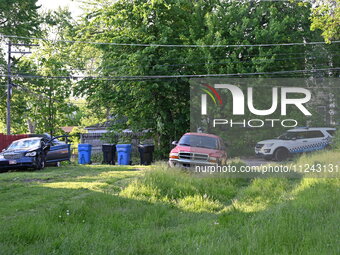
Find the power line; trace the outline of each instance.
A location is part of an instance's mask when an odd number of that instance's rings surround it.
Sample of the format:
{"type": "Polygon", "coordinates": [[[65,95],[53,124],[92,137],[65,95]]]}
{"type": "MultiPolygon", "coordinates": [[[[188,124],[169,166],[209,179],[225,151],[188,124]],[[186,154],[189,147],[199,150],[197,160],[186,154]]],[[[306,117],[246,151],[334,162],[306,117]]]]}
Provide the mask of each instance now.
{"type": "MultiPolygon", "coordinates": [[[[120,43],[100,42],[84,41],[66,40],[56,39],[56,40],[45,38],[34,37],[30,37],[11,35],[2,35],[3,37],[8,38],[24,39],[31,40],[39,40],[55,42],[74,43],[85,44],[102,45],[125,46],[148,47],[162,47],[185,48],[218,48],[241,47],[263,47],[280,46],[309,45],[313,45],[326,44],[326,42],[305,42],[283,43],[279,43],[257,44],[250,44],[228,45],[191,45],[169,44],[155,44],[133,43],[120,43]]],[[[340,43],[340,41],[332,41],[332,43],[340,43]]]]}
{"type": "MultiPolygon", "coordinates": [[[[222,65],[236,63],[242,63],[249,64],[247,63],[253,64],[271,62],[283,62],[286,60],[291,60],[304,59],[309,61],[314,60],[326,58],[329,56],[321,56],[317,57],[317,55],[315,56],[301,57],[297,57],[277,59],[259,59],[251,60],[253,59],[243,60],[228,61],[216,62],[204,62],[196,63],[174,64],[161,64],[147,65],[143,65],[143,67],[167,67],[190,66],[194,66],[198,65],[202,66],[209,65],[222,65]]],[[[119,67],[112,67],[114,66],[108,67],[104,67],[98,66],[100,67],[92,68],[84,68],[80,69],[74,68],[55,68],[52,70],[63,71],[71,72],[74,71],[96,71],[119,70],[119,67]]],[[[39,70],[43,70],[45,68],[39,68],[35,69],[22,69],[19,71],[26,72],[35,72],[39,70]]],[[[331,56],[339,56],[340,54],[334,54],[331,56]]],[[[275,65],[278,67],[282,67],[282,65],[279,66],[275,65]]],[[[173,70],[175,68],[173,68],[169,70],[173,70]]]]}
{"type": "MultiPolygon", "coordinates": [[[[340,51],[333,51],[329,50],[323,51],[323,52],[319,50],[317,55],[315,52],[288,52],[282,53],[278,52],[273,52],[265,54],[249,54],[239,53],[242,55],[238,58],[240,58],[259,57],[271,57],[276,55],[280,56],[299,55],[304,55],[307,57],[314,57],[318,56],[325,57],[332,56],[336,56],[339,54],[331,54],[334,53],[339,53],[340,51]],[[313,55],[309,54],[313,53],[313,55]]],[[[215,57],[211,56],[205,57],[200,57],[196,56],[193,58],[198,59],[206,59],[210,60],[221,59],[226,59],[230,57],[230,52],[226,52],[225,54],[227,53],[229,54],[221,57],[215,57]]],[[[165,59],[161,59],[161,61],[168,62],[166,61],[172,60],[176,61],[179,60],[183,61],[183,58],[169,58],[165,59]]],[[[81,60],[84,58],[77,58],[75,60],[81,60]]]]}
{"type": "MultiPolygon", "coordinates": [[[[150,79],[156,79],[179,78],[192,78],[215,77],[220,77],[239,76],[260,75],[275,74],[298,73],[304,73],[322,71],[331,71],[340,70],[340,66],[335,68],[323,68],[319,69],[299,70],[280,71],[268,72],[262,72],[244,73],[222,74],[200,74],[194,75],[196,74],[188,75],[160,75],[138,76],[50,76],[28,75],[24,75],[20,74],[10,76],[13,78],[18,78],[39,79],[67,79],[71,80],[86,79],[112,80],[129,80],[141,79],[145,80],[150,79]]],[[[8,77],[9,75],[4,74],[0,74],[0,77],[8,77]]]]}

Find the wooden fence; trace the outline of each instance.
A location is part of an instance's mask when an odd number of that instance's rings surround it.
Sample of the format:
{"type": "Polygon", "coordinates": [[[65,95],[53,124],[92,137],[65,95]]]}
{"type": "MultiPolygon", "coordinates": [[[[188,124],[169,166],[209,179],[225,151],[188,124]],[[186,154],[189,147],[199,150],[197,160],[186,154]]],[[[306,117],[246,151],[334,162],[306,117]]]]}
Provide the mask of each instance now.
{"type": "Polygon", "coordinates": [[[13,135],[9,135],[1,134],[0,132],[0,151],[2,151],[4,149],[14,141],[20,139],[29,137],[28,136],[27,134],[13,135]]]}

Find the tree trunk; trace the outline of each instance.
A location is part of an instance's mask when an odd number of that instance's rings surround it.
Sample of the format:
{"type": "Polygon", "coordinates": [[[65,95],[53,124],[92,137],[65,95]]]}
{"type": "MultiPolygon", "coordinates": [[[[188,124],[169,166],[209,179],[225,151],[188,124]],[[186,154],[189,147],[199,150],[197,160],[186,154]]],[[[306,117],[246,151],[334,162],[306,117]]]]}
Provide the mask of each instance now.
{"type": "Polygon", "coordinates": [[[36,122],[31,120],[32,119],[27,119],[27,123],[29,132],[31,134],[35,133],[36,127],[36,122]]]}

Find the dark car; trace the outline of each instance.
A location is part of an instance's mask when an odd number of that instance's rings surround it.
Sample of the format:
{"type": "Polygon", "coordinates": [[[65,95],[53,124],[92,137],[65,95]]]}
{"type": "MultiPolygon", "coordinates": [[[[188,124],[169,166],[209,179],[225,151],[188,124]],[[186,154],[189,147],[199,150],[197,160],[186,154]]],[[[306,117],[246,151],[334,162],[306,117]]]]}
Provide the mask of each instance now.
{"type": "Polygon", "coordinates": [[[70,159],[70,145],[56,140],[57,139],[48,139],[45,137],[32,137],[30,138],[26,138],[14,141],[5,149],[0,153],[0,171],[3,171],[11,169],[24,168],[33,168],[39,170],[44,168],[46,164],[56,164],[57,166],[58,162],[65,161],[70,159]]]}

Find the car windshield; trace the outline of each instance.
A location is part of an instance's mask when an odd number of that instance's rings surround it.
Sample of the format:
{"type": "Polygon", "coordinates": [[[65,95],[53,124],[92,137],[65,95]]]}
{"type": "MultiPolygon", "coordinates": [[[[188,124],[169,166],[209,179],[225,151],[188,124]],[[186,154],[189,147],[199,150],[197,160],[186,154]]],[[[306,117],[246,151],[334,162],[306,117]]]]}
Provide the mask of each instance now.
{"type": "Polygon", "coordinates": [[[212,137],[196,135],[184,135],[180,140],[178,144],[182,146],[198,147],[212,149],[217,149],[218,147],[218,141],[216,138],[212,137]]]}
{"type": "Polygon", "coordinates": [[[18,140],[13,142],[8,148],[8,150],[23,149],[27,149],[35,147],[38,147],[40,144],[40,140],[38,139],[33,139],[29,140],[18,140]]]}
{"type": "Polygon", "coordinates": [[[278,137],[278,139],[285,140],[290,140],[297,139],[298,133],[299,132],[286,132],[284,133],[278,137]]]}

